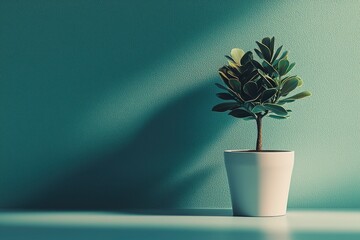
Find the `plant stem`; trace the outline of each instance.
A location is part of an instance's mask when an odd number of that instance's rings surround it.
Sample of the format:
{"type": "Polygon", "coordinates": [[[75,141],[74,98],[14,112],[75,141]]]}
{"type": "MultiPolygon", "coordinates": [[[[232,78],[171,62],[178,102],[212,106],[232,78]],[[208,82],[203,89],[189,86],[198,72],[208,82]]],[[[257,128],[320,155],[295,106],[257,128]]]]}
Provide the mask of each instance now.
{"type": "Polygon", "coordinates": [[[258,115],[257,119],[256,117],[257,131],[257,137],[256,150],[257,152],[261,152],[262,150],[262,117],[261,115],[258,115]]]}

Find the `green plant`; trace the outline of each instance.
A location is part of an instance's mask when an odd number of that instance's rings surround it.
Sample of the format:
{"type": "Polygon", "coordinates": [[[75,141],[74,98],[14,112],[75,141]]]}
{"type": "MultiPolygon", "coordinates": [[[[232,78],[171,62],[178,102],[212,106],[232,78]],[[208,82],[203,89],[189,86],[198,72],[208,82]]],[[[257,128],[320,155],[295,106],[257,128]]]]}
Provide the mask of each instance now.
{"type": "Polygon", "coordinates": [[[225,56],[229,62],[218,70],[224,85],[216,83],[217,87],[226,92],[217,93],[217,97],[227,101],[216,105],[211,110],[218,112],[224,112],[229,111],[229,115],[245,120],[256,120],[257,128],[257,136],[256,151],[262,151],[262,119],[266,116],[277,119],[287,119],[291,110],[286,108],[285,105],[294,101],[311,95],[310,91],[304,91],[291,96],[287,96],[295,89],[302,86],[303,81],[298,75],[287,75],[294,67],[296,63],[290,63],[288,59],[288,51],[282,51],[282,45],[274,52],[275,38],[264,37],[261,42],[255,41],[259,48],[254,50],[260,60],[254,60],[252,50],[245,53],[242,49],[236,48],[232,49],[230,56],[225,56]]]}

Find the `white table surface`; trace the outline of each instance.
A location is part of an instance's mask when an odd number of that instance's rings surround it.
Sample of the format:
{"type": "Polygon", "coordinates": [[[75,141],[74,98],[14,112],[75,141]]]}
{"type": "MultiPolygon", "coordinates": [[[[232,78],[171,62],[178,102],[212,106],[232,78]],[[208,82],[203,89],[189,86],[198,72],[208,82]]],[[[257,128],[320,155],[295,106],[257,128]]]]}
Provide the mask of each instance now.
{"type": "Polygon", "coordinates": [[[85,239],[89,240],[98,239],[104,240],[109,239],[184,239],[188,240],[193,239],[258,239],[281,240],[314,239],[339,240],[360,240],[360,210],[289,210],[287,216],[258,218],[252,217],[232,217],[230,209],[200,209],[196,210],[156,211],[108,212],[13,212],[1,211],[0,216],[0,240],[34,239],[38,240],[47,239],[85,239]]]}

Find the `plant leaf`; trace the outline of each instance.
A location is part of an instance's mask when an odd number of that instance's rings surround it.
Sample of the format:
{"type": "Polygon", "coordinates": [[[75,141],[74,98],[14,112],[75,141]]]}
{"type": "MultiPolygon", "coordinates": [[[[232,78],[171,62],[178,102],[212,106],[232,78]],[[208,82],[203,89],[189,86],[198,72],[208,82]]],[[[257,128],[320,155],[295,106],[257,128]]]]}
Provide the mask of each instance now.
{"type": "Polygon", "coordinates": [[[225,90],[229,90],[227,88],[222,85],[218,83],[215,83],[215,85],[219,88],[225,90]]]}
{"type": "Polygon", "coordinates": [[[224,56],[229,60],[227,61],[231,62],[236,63],[234,59],[231,57],[227,55],[224,56]]]}
{"type": "Polygon", "coordinates": [[[241,82],[240,84],[239,80],[231,78],[230,80],[229,78],[229,84],[234,91],[239,93],[241,90],[241,82]]]}
{"type": "Polygon", "coordinates": [[[240,106],[239,103],[235,102],[228,102],[226,103],[222,103],[215,105],[212,109],[212,111],[220,112],[224,112],[228,110],[231,110],[235,108],[240,106]]]}
{"type": "Polygon", "coordinates": [[[264,44],[257,41],[256,42],[260,49],[263,55],[265,60],[270,61],[271,59],[271,52],[269,48],[265,45],[264,44]]]}
{"type": "Polygon", "coordinates": [[[285,74],[286,74],[291,71],[293,67],[294,67],[296,63],[294,62],[292,63],[291,63],[287,69],[285,74]]]}
{"type": "Polygon", "coordinates": [[[264,66],[268,71],[270,74],[274,74],[276,76],[274,77],[279,76],[279,72],[273,67],[274,66],[267,61],[265,59],[263,62],[264,66]]]}
{"type": "Polygon", "coordinates": [[[280,53],[283,46],[280,46],[275,53],[271,62],[272,64],[274,62],[280,53]]]}
{"type": "Polygon", "coordinates": [[[282,84],[288,80],[292,78],[296,78],[298,76],[295,75],[293,76],[287,76],[282,79],[281,80],[281,84],[282,84]]]}
{"type": "Polygon", "coordinates": [[[282,55],[280,56],[279,60],[284,59],[286,59],[288,54],[288,51],[284,51],[282,55]]]}
{"type": "Polygon", "coordinates": [[[281,90],[281,94],[282,96],[286,95],[292,91],[298,86],[299,82],[299,81],[296,77],[294,78],[290,78],[285,81],[281,90]]]}
{"type": "Polygon", "coordinates": [[[257,61],[256,60],[252,60],[252,64],[255,68],[260,70],[264,72],[265,70],[263,66],[257,61]]]}
{"type": "Polygon", "coordinates": [[[244,65],[250,61],[253,60],[253,55],[251,51],[249,51],[245,53],[241,59],[241,65],[244,65]]]}
{"type": "Polygon", "coordinates": [[[224,83],[228,86],[229,86],[229,79],[227,75],[223,72],[222,71],[218,71],[219,74],[224,83]]]}
{"type": "Polygon", "coordinates": [[[254,79],[258,76],[258,71],[256,70],[252,71],[248,71],[242,74],[241,80],[240,78],[241,83],[246,83],[253,80],[254,79]]]}
{"type": "Polygon", "coordinates": [[[289,61],[287,59],[283,59],[279,61],[278,66],[278,71],[281,76],[285,75],[289,66],[289,61]]]}
{"type": "Polygon", "coordinates": [[[262,53],[257,49],[254,49],[254,50],[259,57],[259,58],[264,59],[264,57],[262,53]]]}
{"type": "Polygon", "coordinates": [[[257,94],[258,88],[256,83],[251,81],[247,82],[244,86],[243,89],[246,94],[251,97],[255,97],[257,94]]]}
{"type": "Polygon", "coordinates": [[[263,93],[261,98],[261,102],[264,102],[268,100],[274,96],[277,92],[277,89],[275,88],[269,88],[271,89],[266,89],[263,93]]]}
{"type": "Polygon", "coordinates": [[[231,115],[238,118],[243,118],[252,116],[253,115],[245,110],[241,109],[235,109],[236,110],[232,110],[230,113],[229,111],[229,115],[231,115]]]}
{"type": "Polygon", "coordinates": [[[261,78],[263,79],[264,83],[265,85],[266,83],[266,86],[270,88],[277,87],[278,84],[271,78],[266,75],[263,71],[259,70],[258,71],[258,72],[261,78]]]}
{"type": "Polygon", "coordinates": [[[231,56],[234,62],[238,64],[239,65],[240,65],[240,61],[242,57],[243,57],[245,53],[244,50],[237,48],[233,48],[231,51],[231,56]]]}
{"type": "Polygon", "coordinates": [[[227,93],[218,93],[215,95],[221,99],[226,100],[235,100],[231,94],[227,93]]]}
{"type": "Polygon", "coordinates": [[[238,79],[238,78],[235,73],[231,70],[227,71],[228,76],[229,74],[229,80],[231,78],[238,79]]]}
{"type": "Polygon", "coordinates": [[[287,58],[288,51],[284,51],[282,55],[280,55],[282,56],[277,59],[273,61],[273,65],[276,66],[280,60],[284,59],[288,59],[287,58]]]}
{"type": "Polygon", "coordinates": [[[262,106],[264,106],[264,108],[276,114],[276,115],[285,116],[288,114],[286,110],[281,106],[276,104],[266,103],[262,106]]]}
{"type": "Polygon", "coordinates": [[[304,98],[312,95],[311,92],[307,91],[302,91],[304,92],[301,92],[292,96],[281,100],[281,101],[296,100],[304,98]]]}
{"type": "Polygon", "coordinates": [[[301,87],[303,85],[303,81],[300,77],[296,76],[296,78],[297,78],[299,82],[298,83],[298,87],[301,87]]]}
{"type": "Polygon", "coordinates": [[[255,117],[254,116],[251,116],[247,117],[241,119],[247,121],[251,120],[255,120],[255,117]]]}
{"type": "MultiPolygon", "coordinates": [[[[252,60],[249,60],[247,63],[241,66],[240,65],[240,70],[241,74],[243,74],[250,71],[253,71],[254,65],[253,67],[252,60]]],[[[243,57],[242,60],[247,58],[249,57],[243,57]]]]}
{"type": "Polygon", "coordinates": [[[270,41],[270,44],[269,48],[272,54],[274,53],[275,38],[273,36],[270,41]]]}
{"type": "Polygon", "coordinates": [[[262,39],[262,43],[266,46],[271,50],[270,48],[271,42],[270,38],[268,37],[266,37],[262,39]]]}
{"type": "Polygon", "coordinates": [[[267,116],[272,118],[281,120],[282,119],[286,119],[290,117],[288,116],[283,116],[273,115],[269,115],[267,116]]]}
{"type": "Polygon", "coordinates": [[[295,101],[296,100],[292,100],[288,99],[290,100],[283,99],[285,100],[281,100],[276,103],[277,104],[282,105],[286,103],[290,103],[295,101]]]}
{"type": "Polygon", "coordinates": [[[263,107],[265,106],[260,105],[256,105],[251,111],[254,113],[258,113],[266,111],[267,110],[263,107]]]}
{"type": "Polygon", "coordinates": [[[260,97],[261,93],[259,93],[259,94],[250,98],[244,100],[245,103],[249,103],[253,102],[260,97]]]}

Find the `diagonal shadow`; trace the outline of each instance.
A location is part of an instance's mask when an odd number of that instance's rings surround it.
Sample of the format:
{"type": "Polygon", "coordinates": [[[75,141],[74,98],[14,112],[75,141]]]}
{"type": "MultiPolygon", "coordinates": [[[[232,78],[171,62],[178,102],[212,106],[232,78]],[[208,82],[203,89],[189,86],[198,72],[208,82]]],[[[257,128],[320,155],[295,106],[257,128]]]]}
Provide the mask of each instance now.
{"type": "Polygon", "coordinates": [[[214,82],[218,79],[206,79],[204,83],[170,102],[156,113],[129,142],[120,148],[115,144],[107,150],[86,157],[87,164],[76,170],[57,182],[52,184],[51,188],[44,190],[42,194],[32,201],[25,204],[20,208],[31,209],[73,209],[108,210],[168,208],[176,208],[181,199],[197,189],[216,170],[216,166],[208,166],[190,174],[191,165],[199,154],[226,128],[223,118],[228,117],[212,113],[210,109],[216,100],[214,96],[216,89],[210,82],[214,82]],[[182,176],[177,180],[173,178],[180,175],[182,176]]]}
{"type": "MultiPolygon", "coordinates": [[[[125,147],[115,143],[106,150],[85,157],[88,165],[71,173],[61,182],[53,183],[53,188],[44,190],[44,195],[36,196],[34,202],[30,199],[42,185],[33,189],[34,184],[39,185],[60,165],[77,151],[64,154],[64,149],[73,149],[68,145],[76,144],[76,140],[71,139],[71,132],[78,128],[73,123],[103,98],[109,88],[119,85],[125,87],[134,83],[129,78],[163,64],[164,60],[182,61],[183,53],[194,40],[203,35],[211,36],[210,31],[229,22],[240,26],[266,6],[264,1],[246,2],[232,0],[224,5],[215,0],[205,1],[173,1],[161,0],[154,2],[137,0],[133,1],[67,1],[61,2],[41,0],[30,1],[1,1],[5,33],[2,42],[5,59],[13,59],[3,63],[8,71],[5,77],[6,102],[4,100],[4,133],[1,138],[3,166],[1,176],[9,180],[0,182],[0,187],[5,197],[0,200],[0,205],[8,207],[18,207],[22,201],[31,201],[23,205],[41,208],[92,208],[133,207],[147,206],[141,198],[154,199],[148,201],[149,206],[175,206],[181,196],[190,191],[188,185],[173,181],[173,175],[185,167],[192,163],[193,159],[225,125],[215,121],[222,117],[207,110],[213,105],[203,102],[215,98],[204,89],[196,89],[171,102],[145,124],[142,132],[130,139],[125,147]],[[169,194],[161,202],[159,193],[154,194],[150,189],[169,194]],[[146,168],[154,172],[148,174],[146,168]],[[138,175],[130,178],[129,174],[138,175]],[[139,187],[140,183],[148,186],[139,187]]],[[[189,184],[196,182],[197,178],[203,181],[212,169],[203,169],[203,172],[188,177],[189,184]]]]}

